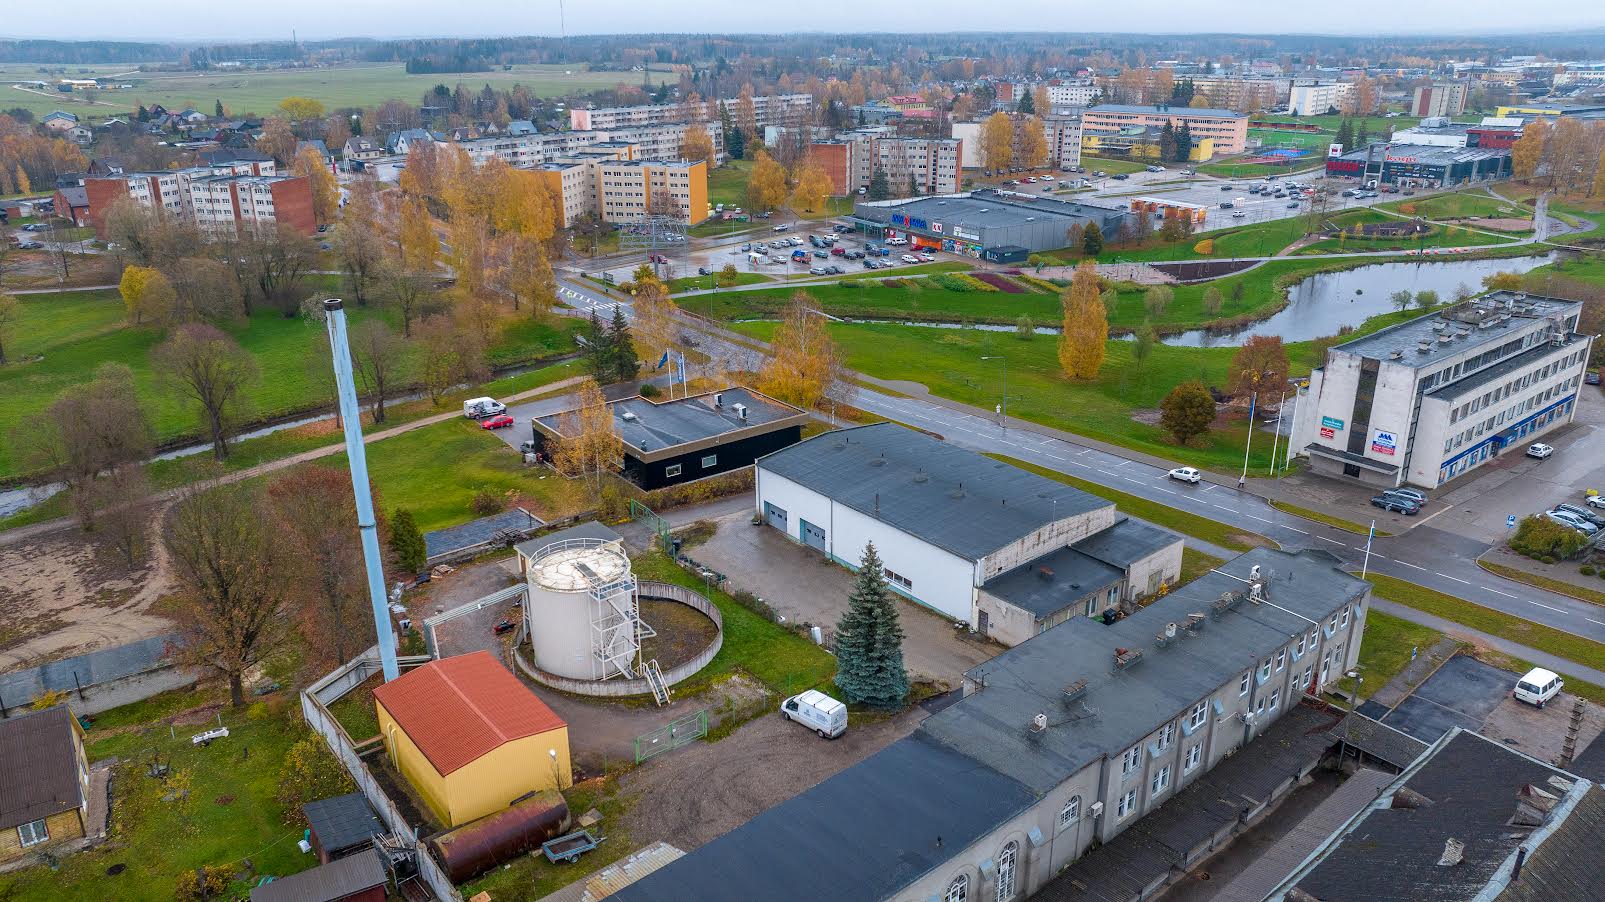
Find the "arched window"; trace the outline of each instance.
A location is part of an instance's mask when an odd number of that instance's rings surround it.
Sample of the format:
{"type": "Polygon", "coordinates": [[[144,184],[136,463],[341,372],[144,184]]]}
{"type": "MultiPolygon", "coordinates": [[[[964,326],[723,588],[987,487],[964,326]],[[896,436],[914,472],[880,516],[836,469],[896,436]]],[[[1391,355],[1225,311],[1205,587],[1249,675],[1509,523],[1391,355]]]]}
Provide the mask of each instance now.
{"type": "Polygon", "coordinates": [[[944,898],[944,902],[968,902],[969,876],[961,874],[953,879],[947,888],[944,898]]]}
{"type": "Polygon", "coordinates": [[[997,859],[997,889],[996,898],[997,902],[1007,902],[1014,898],[1016,887],[1016,861],[1018,846],[1017,842],[1011,840],[1002,850],[997,859]]]}
{"type": "Polygon", "coordinates": [[[1058,816],[1058,825],[1061,830],[1069,826],[1079,820],[1081,800],[1079,796],[1074,796],[1066,802],[1058,816]]]}

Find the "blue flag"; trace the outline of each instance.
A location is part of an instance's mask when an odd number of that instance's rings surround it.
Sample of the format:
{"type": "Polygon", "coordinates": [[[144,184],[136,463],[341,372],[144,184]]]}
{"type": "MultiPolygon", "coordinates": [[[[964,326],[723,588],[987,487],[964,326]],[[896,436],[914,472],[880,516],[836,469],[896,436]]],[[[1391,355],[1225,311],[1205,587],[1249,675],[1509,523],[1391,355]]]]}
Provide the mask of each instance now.
{"type": "Polygon", "coordinates": [[[663,354],[656,366],[655,369],[662,369],[668,361],[669,357],[667,349],[663,354]]]}

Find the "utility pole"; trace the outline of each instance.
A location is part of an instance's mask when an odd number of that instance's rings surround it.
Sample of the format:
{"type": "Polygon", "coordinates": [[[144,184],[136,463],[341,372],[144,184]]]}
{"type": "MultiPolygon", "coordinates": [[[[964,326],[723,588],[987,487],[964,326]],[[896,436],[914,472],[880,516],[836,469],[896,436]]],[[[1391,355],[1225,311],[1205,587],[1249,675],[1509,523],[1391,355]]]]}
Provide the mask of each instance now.
{"type": "Polygon", "coordinates": [[[343,301],[337,297],[324,300],[325,316],[332,354],[341,418],[353,488],[364,561],[376,628],[376,638],[385,682],[396,679],[399,674],[395,645],[385,588],[377,531],[363,442],[361,419],[354,383],[352,362],[348,342],[343,301]]]}
{"type": "Polygon", "coordinates": [[[1006,430],[1007,412],[1007,357],[1002,355],[982,356],[982,361],[993,360],[999,360],[1002,364],[1002,398],[998,408],[1000,419],[1000,427],[1006,430]]]}

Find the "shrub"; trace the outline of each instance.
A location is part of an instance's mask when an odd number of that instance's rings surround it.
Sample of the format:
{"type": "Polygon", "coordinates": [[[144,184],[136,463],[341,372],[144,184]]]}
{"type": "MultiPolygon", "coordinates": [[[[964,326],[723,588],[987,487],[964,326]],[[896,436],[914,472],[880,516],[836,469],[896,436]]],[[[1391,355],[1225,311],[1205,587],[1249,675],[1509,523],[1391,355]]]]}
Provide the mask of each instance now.
{"type": "Polygon", "coordinates": [[[1569,557],[1586,545],[1588,540],[1579,532],[1540,516],[1534,515],[1523,518],[1509,542],[1511,549],[1521,554],[1549,563],[1569,557]]]}
{"type": "Polygon", "coordinates": [[[344,768],[332,755],[321,737],[308,733],[292,745],[286,753],[280,771],[275,798],[284,808],[286,818],[293,824],[302,824],[301,806],[310,801],[355,791],[356,786],[344,768]]]}
{"type": "Polygon", "coordinates": [[[1588,576],[1592,576],[1596,575],[1596,569],[1594,566],[1585,564],[1579,568],[1579,572],[1583,575],[1588,576]]]}
{"type": "Polygon", "coordinates": [[[181,902],[189,902],[219,897],[227,890],[229,879],[227,869],[221,866],[203,866],[192,869],[187,869],[180,872],[174,890],[174,897],[181,902]]]}
{"type": "Polygon", "coordinates": [[[1541,555],[1538,559],[1541,563],[1548,564],[1555,564],[1557,559],[1549,555],[1541,555]]]}
{"type": "Polygon", "coordinates": [[[1195,244],[1193,250],[1200,255],[1212,255],[1214,251],[1214,239],[1210,238],[1206,238],[1199,241],[1195,244]]]}
{"type": "Polygon", "coordinates": [[[1022,274],[1013,277],[1015,281],[1032,289],[1043,293],[1054,294],[1058,293],[1059,287],[1048,280],[1031,275],[1022,274]]]}
{"type": "Polygon", "coordinates": [[[481,516],[486,516],[498,513],[505,509],[506,503],[506,497],[490,489],[481,489],[475,493],[470,506],[474,513],[481,516]]]}
{"type": "Polygon", "coordinates": [[[650,383],[644,383],[640,386],[639,393],[643,398],[653,399],[661,396],[662,392],[660,388],[654,384],[650,383]]]}

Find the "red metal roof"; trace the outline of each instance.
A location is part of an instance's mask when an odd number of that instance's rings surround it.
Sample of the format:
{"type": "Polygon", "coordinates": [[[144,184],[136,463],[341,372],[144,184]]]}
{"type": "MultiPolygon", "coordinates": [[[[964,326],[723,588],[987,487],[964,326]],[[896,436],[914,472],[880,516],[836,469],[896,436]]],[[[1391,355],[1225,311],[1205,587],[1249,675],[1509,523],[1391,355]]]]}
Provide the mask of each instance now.
{"type": "Polygon", "coordinates": [[[441,775],[448,775],[508,742],[566,726],[565,722],[486,650],[427,663],[374,690],[374,696],[441,775]]]}

